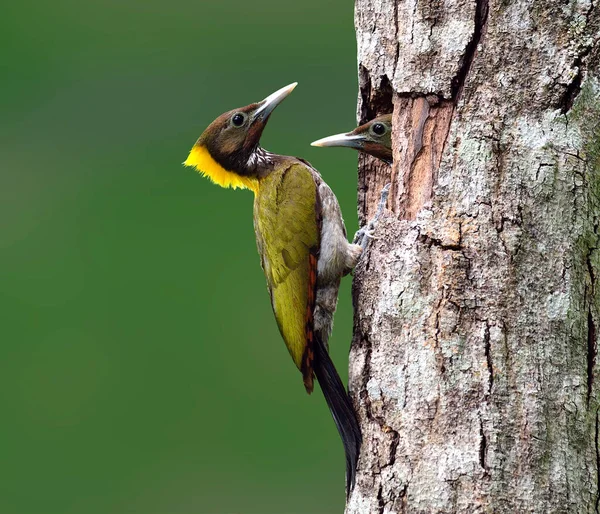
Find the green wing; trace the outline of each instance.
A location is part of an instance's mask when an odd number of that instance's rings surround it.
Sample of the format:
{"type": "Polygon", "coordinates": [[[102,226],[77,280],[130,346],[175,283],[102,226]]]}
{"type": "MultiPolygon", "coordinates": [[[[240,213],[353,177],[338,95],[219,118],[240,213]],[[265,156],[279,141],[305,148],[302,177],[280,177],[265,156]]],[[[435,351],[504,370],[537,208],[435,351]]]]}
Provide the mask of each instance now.
{"type": "Polygon", "coordinates": [[[312,390],[312,357],[313,317],[317,271],[317,259],[320,240],[320,234],[317,189],[311,170],[300,162],[284,164],[260,181],[254,204],[254,221],[258,248],[271,297],[272,306],[281,334],[296,365],[302,372],[307,390],[312,390]]]}

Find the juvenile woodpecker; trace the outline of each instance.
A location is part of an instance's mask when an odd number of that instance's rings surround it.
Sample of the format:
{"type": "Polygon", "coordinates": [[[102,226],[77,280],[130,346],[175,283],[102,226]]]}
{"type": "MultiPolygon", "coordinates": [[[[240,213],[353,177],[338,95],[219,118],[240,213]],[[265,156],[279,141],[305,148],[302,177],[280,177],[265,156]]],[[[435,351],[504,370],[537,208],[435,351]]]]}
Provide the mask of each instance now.
{"type": "Polygon", "coordinates": [[[343,442],[346,458],[346,494],[353,489],[361,441],[361,433],[351,401],[328,353],[327,341],[331,332],[341,278],[353,269],[361,255],[361,247],[348,242],[338,201],[317,170],[300,158],[278,155],[260,148],[260,137],[273,110],[290,94],[297,84],[293,83],[275,92],[262,101],[226,112],[213,121],[194,144],[184,164],[195,168],[215,183],[226,188],[247,188],[254,192],[254,226],[258,250],[270,294],[273,311],[282,337],[297,368],[301,371],[305,388],[309,395],[313,390],[314,376],[318,380],[343,442]]]}
{"type": "MultiPolygon", "coordinates": [[[[311,146],[324,147],[350,147],[371,155],[382,160],[388,164],[392,165],[392,113],[377,117],[347,133],[336,134],[313,142],[311,146]]],[[[373,238],[374,231],[386,205],[391,184],[388,183],[382,190],[376,214],[369,222],[356,233],[353,242],[358,243],[365,248],[369,238],[373,238]]]]}
{"type": "Polygon", "coordinates": [[[341,133],[318,140],[311,143],[312,146],[323,147],[350,147],[369,154],[382,160],[388,164],[392,164],[392,114],[386,114],[375,118],[364,124],[359,126],[349,133],[341,133]]]}

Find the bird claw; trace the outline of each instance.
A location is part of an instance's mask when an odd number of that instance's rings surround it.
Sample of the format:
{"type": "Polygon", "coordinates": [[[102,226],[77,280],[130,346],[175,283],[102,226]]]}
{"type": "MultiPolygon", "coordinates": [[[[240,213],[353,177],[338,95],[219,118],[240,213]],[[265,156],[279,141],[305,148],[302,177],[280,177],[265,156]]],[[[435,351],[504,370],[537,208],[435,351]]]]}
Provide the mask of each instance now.
{"type": "Polygon", "coordinates": [[[383,212],[388,199],[389,193],[391,187],[391,183],[387,183],[382,189],[380,196],[380,199],[378,205],[377,211],[375,217],[373,221],[377,221],[383,212]]]}
{"type": "Polygon", "coordinates": [[[352,242],[361,246],[365,250],[369,239],[378,239],[374,235],[379,219],[383,213],[389,193],[391,183],[387,183],[384,187],[381,192],[380,198],[375,216],[362,228],[357,231],[352,242]]]}
{"type": "Polygon", "coordinates": [[[354,234],[353,244],[360,245],[364,252],[366,246],[369,239],[374,239],[374,226],[372,226],[372,221],[368,225],[360,229],[354,234]]]}

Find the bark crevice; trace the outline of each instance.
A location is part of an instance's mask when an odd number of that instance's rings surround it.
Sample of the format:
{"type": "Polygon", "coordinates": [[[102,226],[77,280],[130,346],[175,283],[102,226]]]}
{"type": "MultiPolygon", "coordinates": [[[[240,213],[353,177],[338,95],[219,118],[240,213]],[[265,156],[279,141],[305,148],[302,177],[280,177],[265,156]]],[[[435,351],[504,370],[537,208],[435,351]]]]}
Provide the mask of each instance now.
{"type": "Polygon", "coordinates": [[[433,246],[439,247],[440,249],[450,251],[462,251],[463,249],[460,239],[455,242],[445,242],[438,238],[431,236],[427,234],[419,234],[418,239],[420,242],[430,247],[433,246]]]}
{"type": "Polygon", "coordinates": [[[386,75],[381,76],[379,84],[374,88],[370,73],[366,67],[359,65],[359,91],[361,98],[359,116],[359,122],[364,123],[379,115],[392,112],[393,106],[393,88],[389,79],[386,75]]]}
{"type": "Polygon", "coordinates": [[[482,468],[486,474],[487,472],[486,458],[487,454],[487,438],[484,431],[483,421],[480,416],[480,436],[479,459],[479,463],[481,468],[482,468]]]}
{"type": "Polygon", "coordinates": [[[383,497],[383,486],[381,485],[380,484],[377,495],[378,509],[377,514],[383,514],[385,509],[385,503],[383,497]]]}
{"type": "MultiPolygon", "coordinates": [[[[570,69],[577,70],[575,74],[567,85],[563,93],[557,106],[562,114],[568,113],[572,108],[575,101],[580,94],[584,76],[584,61],[591,52],[598,41],[598,37],[596,34],[596,40],[592,39],[587,44],[581,45],[580,49],[573,62],[570,69]]],[[[590,1],[590,6],[585,14],[585,26],[582,30],[582,34],[586,30],[588,26],[595,7],[593,1],[590,1]]]]}
{"type": "Polygon", "coordinates": [[[600,442],[599,438],[600,424],[600,409],[597,409],[595,419],[595,437],[596,459],[596,491],[595,510],[596,514],[600,514],[600,442]]]}
{"type": "Polygon", "coordinates": [[[489,0],[476,0],[476,4],[474,25],[474,29],[471,41],[467,45],[461,64],[457,73],[451,83],[451,91],[453,100],[456,103],[460,97],[475,58],[477,48],[485,31],[487,23],[489,8],[489,0]]]}
{"type": "Polygon", "coordinates": [[[572,107],[575,100],[579,94],[581,90],[582,76],[582,71],[580,67],[581,60],[578,56],[574,63],[574,67],[579,68],[575,76],[572,80],[567,86],[565,91],[563,94],[559,103],[560,110],[563,115],[570,111],[572,107]]]}
{"type": "Polygon", "coordinates": [[[594,370],[597,352],[597,341],[596,328],[591,309],[588,312],[588,324],[587,347],[587,403],[589,407],[590,399],[592,394],[594,377],[594,370]]]}
{"type": "MultiPolygon", "coordinates": [[[[368,393],[368,384],[371,374],[371,365],[372,345],[367,335],[363,334],[362,340],[363,342],[363,347],[365,351],[365,360],[362,372],[362,384],[360,396],[365,406],[365,412],[368,419],[373,421],[377,421],[372,411],[370,399],[368,393]]],[[[381,422],[377,424],[381,426],[381,422]]]]}
{"type": "Polygon", "coordinates": [[[488,389],[487,391],[488,395],[491,394],[493,386],[494,380],[494,375],[492,357],[491,350],[490,333],[490,329],[489,322],[486,322],[484,333],[484,348],[486,361],[488,372],[488,389]]]}

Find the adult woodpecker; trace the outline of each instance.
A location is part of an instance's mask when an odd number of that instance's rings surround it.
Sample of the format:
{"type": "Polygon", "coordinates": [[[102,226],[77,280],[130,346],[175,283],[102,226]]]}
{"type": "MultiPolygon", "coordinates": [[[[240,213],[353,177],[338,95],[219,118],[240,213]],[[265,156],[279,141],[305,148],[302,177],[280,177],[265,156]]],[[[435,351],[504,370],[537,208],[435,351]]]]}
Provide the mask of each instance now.
{"type": "Polygon", "coordinates": [[[328,353],[327,342],[331,331],[341,277],[353,270],[361,254],[361,247],[348,242],[339,204],[333,192],[314,168],[302,159],[274,154],[259,147],[260,137],[273,110],[290,94],[297,84],[293,83],[275,92],[262,101],[226,112],[213,121],[197,140],[184,164],[195,168],[221,187],[246,188],[254,191],[254,225],[258,250],[270,294],[272,307],[281,334],[294,362],[302,374],[305,388],[309,395],[313,390],[313,381],[316,376],[342,439],[346,457],[346,490],[347,496],[354,486],[356,469],[362,437],[351,401],[328,353]]]}
{"type": "Polygon", "coordinates": [[[364,124],[359,126],[349,133],[341,133],[318,140],[311,143],[312,146],[325,147],[337,147],[341,146],[354,148],[358,150],[374,156],[384,161],[388,164],[392,164],[392,114],[385,114],[371,120],[364,124]]]}

